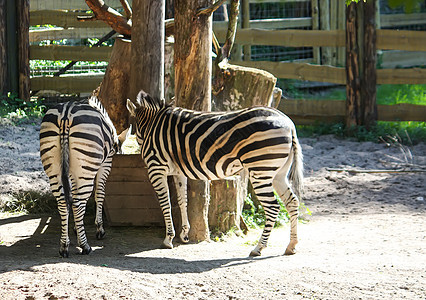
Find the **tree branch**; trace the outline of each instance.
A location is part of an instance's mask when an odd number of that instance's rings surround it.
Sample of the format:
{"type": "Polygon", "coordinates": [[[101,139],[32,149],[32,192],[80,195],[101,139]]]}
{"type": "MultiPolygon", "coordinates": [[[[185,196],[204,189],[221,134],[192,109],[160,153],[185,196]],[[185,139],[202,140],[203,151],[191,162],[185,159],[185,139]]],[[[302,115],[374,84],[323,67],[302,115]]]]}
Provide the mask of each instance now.
{"type": "Polygon", "coordinates": [[[126,14],[127,19],[131,19],[132,17],[132,10],[127,0],[120,0],[121,3],[126,14]]]}
{"type": "Polygon", "coordinates": [[[131,20],[128,20],[124,17],[118,12],[112,8],[106,5],[104,1],[100,0],[85,0],[86,3],[93,12],[96,18],[105,22],[113,29],[117,32],[123,35],[127,36],[131,36],[131,20]]]}
{"type": "Polygon", "coordinates": [[[231,0],[231,5],[229,17],[228,27],[226,39],[224,45],[223,45],[221,54],[220,61],[224,59],[228,59],[233,45],[234,44],[235,36],[237,28],[237,24],[239,11],[239,7],[240,1],[238,0],[231,0]]]}
{"type": "Polygon", "coordinates": [[[212,15],[226,0],[219,0],[212,5],[212,6],[205,8],[199,9],[196,15],[197,17],[202,16],[208,16],[208,17],[212,15]]]}

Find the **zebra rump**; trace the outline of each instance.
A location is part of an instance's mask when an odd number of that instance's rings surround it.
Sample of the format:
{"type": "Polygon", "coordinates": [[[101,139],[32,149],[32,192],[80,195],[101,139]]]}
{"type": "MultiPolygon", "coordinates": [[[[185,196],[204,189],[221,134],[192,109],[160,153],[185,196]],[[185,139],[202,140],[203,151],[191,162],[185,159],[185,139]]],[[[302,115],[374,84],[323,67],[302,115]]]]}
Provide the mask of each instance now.
{"type": "Polygon", "coordinates": [[[98,99],[94,96],[87,100],[66,102],[48,110],[43,118],[40,129],[40,156],[45,172],[49,179],[51,190],[57,200],[61,221],[60,256],[69,257],[69,248],[68,223],[70,212],[74,217],[75,227],[78,243],[82,250],[81,254],[87,254],[92,251],[87,241],[83,221],[87,201],[95,186],[96,216],[95,223],[97,227],[96,238],[102,238],[105,233],[103,226],[102,213],[105,183],[111,169],[112,157],[120,148],[126,137],[127,129],[119,137],[106,111],[98,99]]]}
{"type": "Polygon", "coordinates": [[[208,180],[216,180],[242,172],[248,176],[261,203],[265,209],[266,225],[258,244],[250,255],[260,255],[260,251],[266,246],[269,235],[279,211],[279,204],[274,195],[274,189],[283,201],[290,215],[291,225],[290,243],[284,253],[293,255],[297,241],[297,221],[299,200],[302,189],[303,177],[303,166],[301,149],[293,122],[284,113],[269,107],[254,107],[231,112],[201,112],[165,105],[164,100],[157,100],[141,90],[134,105],[129,99],[126,106],[131,114],[136,117],[136,130],[137,140],[141,147],[142,156],[148,168],[148,175],[156,193],[165,218],[167,234],[163,243],[166,247],[173,248],[172,241],[175,234],[171,218],[169,193],[166,179],[168,175],[175,175],[176,186],[183,187],[178,189],[178,201],[181,209],[183,228],[180,236],[184,243],[188,241],[189,224],[186,212],[186,178],[208,180]]]}

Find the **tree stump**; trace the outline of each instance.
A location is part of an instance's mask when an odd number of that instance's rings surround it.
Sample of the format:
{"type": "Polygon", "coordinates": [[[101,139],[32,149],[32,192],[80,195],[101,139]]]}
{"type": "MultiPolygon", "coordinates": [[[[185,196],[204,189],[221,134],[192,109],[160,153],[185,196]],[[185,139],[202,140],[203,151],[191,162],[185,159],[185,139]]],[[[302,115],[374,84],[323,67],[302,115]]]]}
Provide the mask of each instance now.
{"type": "Polygon", "coordinates": [[[242,211],[247,190],[245,180],[240,176],[234,176],[222,180],[212,181],[211,191],[210,189],[211,199],[209,209],[209,225],[211,230],[222,232],[226,232],[234,228],[241,232],[241,225],[242,211]]]}
{"type": "Polygon", "coordinates": [[[112,51],[111,57],[103,80],[99,88],[99,92],[98,97],[107,111],[109,116],[117,131],[119,133],[129,127],[129,114],[126,107],[126,102],[129,97],[130,99],[130,76],[131,60],[129,59],[131,54],[131,42],[130,40],[118,37],[115,41],[112,51]]]}
{"type": "Polygon", "coordinates": [[[277,80],[273,75],[266,71],[252,68],[234,65],[227,63],[221,63],[216,66],[215,77],[213,80],[213,102],[212,106],[214,111],[219,111],[236,110],[257,105],[270,106],[272,102],[273,91],[277,80]]]}

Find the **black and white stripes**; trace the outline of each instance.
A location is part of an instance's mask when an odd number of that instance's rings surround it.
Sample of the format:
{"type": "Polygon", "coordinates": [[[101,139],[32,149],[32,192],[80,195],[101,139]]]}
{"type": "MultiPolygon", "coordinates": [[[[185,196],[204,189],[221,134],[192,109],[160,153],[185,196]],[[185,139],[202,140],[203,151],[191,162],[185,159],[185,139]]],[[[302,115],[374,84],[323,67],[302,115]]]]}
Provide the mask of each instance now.
{"type": "Polygon", "coordinates": [[[294,125],[290,119],[282,113],[272,108],[262,107],[254,107],[232,112],[200,112],[169,106],[141,91],[138,96],[136,105],[129,100],[127,106],[131,114],[136,117],[137,139],[141,145],[142,156],[148,167],[148,174],[158,197],[165,219],[167,230],[164,245],[170,248],[175,234],[171,217],[167,179],[167,175],[175,175],[176,186],[179,186],[178,191],[179,204],[181,209],[183,228],[180,236],[184,243],[188,241],[189,224],[186,213],[186,193],[182,195],[186,187],[186,178],[209,180],[214,180],[233,175],[244,170],[251,180],[255,192],[264,207],[266,215],[266,225],[258,245],[250,255],[260,255],[262,248],[266,247],[267,241],[279,210],[279,205],[274,196],[274,189],[284,202],[290,214],[291,224],[291,240],[285,254],[294,254],[297,236],[298,196],[300,194],[303,177],[303,168],[301,148],[298,141],[294,125]],[[288,177],[293,181],[291,187],[288,177]]]}
{"type": "Polygon", "coordinates": [[[51,189],[58,202],[58,208],[61,218],[60,256],[68,257],[69,253],[68,223],[70,213],[73,212],[78,243],[82,250],[83,255],[91,252],[91,248],[87,241],[83,221],[87,201],[95,186],[96,214],[97,238],[102,238],[105,233],[103,228],[102,211],[105,184],[111,168],[112,156],[118,151],[120,142],[124,141],[126,132],[118,137],[115,129],[104,108],[96,97],[92,97],[88,100],[77,102],[69,102],[61,104],[54,108],[48,110],[42,121],[40,131],[40,155],[45,172],[49,178],[51,189]]]}

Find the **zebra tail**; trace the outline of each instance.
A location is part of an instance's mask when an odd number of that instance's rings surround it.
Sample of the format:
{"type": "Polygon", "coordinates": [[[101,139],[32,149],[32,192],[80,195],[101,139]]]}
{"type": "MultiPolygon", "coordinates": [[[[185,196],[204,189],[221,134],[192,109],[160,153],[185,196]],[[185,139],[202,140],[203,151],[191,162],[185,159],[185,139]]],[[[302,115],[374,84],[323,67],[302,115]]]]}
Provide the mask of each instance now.
{"type": "Polygon", "coordinates": [[[61,137],[61,180],[64,191],[64,197],[69,211],[71,208],[71,187],[69,177],[69,155],[70,157],[69,148],[69,128],[67,127],[64,129],[64,133],[60,135],[61,137]]]}
{"type": "Polygon", "coordinates": [[[293,161],[290,170],[289,174],[289,178],[292,183],[292,187],[294,192],[300,201],[303,191],[303,180],[304,176],[303,174],[304,170],[303,163],[303,156],[301,147],[296,134],[296,130],[294,128],[292,131],[292,141],[293,161]]]}

